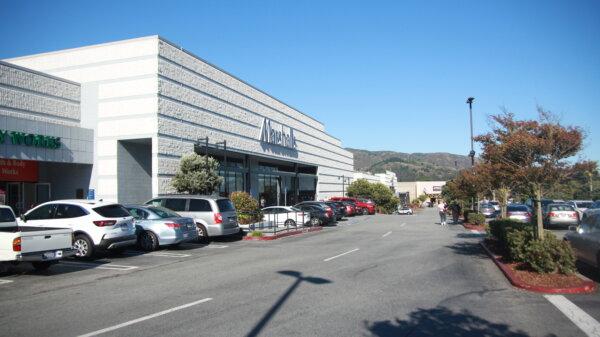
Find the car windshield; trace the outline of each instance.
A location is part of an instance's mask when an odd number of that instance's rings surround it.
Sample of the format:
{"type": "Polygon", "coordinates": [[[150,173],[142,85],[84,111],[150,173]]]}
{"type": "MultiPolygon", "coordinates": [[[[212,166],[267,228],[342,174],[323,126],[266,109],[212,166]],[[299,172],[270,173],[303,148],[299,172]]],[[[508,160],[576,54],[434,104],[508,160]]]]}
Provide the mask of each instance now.
{"type": "Polygon", "coordinates": [[[6,208],[0,208],[0,222],[11,222],[15,221],[15,218],[12,211],[6,208]]]}
{"type": "Polygon", "coordinates": [[[93,208],[94,211],[100,215],[107,218],[112,218],[127,217],[131,216],[129,212],[122,206],[118,204],[111,204],[113,205],[109,205],[93,208]]]}
{"type": "Polygon", "coordinates": [[[167,218],[180,217],[180,215],[168,209],[161,207],[148,207],[148,210],[152,211],[155,214],[160,218],[162,219],[167,218]]]}
{"type": "Polygon", "coordinates": [[[294,212],[300,212],[303,211],[298,208],[294,207],[290,207],[290,210],[294,212]]]}
{"type": "Polygon", "coordinates": [[[550,211],[572,211],[574,210],[572,206],[568,205],[550,205],[549,208],[550,211]]]}
{"type": "Polygon", "coordinates": [[[226,212],[235,211],[235,208],[232,202],[228,199],[217,199],[216,202],[220,213],[221,212],[226,212]]]}
{"type": "Polygon", "coordinates": [[[527,212],[528,210],[529,209],[525,206],[520,206],[514,205],[516,206],[508,206],[507,209],[508,211],[523,212],[527,212]]]}
{"type": "Polygon", "coordinates": [[[592,206],[592,202],[577,202],[575,203],[578,208],[590,208],[592,206]]]}

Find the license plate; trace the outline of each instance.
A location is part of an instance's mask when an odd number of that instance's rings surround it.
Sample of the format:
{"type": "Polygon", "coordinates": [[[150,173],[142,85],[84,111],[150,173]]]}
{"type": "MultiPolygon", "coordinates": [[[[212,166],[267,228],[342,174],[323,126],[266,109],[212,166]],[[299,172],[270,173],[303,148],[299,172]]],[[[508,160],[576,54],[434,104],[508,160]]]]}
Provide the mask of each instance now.
{"type": "Polygon", "coordinates": [[[43,258],[46,259],[53,259],[55,256],[55,252],[47,252],[43,254],[43,258]]]}

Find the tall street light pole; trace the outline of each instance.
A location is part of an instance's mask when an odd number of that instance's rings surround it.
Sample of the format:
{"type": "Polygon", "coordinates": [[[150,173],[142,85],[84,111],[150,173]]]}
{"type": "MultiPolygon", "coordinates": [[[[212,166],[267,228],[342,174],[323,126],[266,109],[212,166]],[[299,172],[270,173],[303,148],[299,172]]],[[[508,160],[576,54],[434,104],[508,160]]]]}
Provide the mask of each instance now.
{"type": "Polygon", "coordinates": [[[470,120],[470,130],[471,150],[469,154],[469,157],[471,157],[471,163],[473,167],[474,165],[474,158],[475,154],[473,140],[473,124],[472,109],[472,105],[474,101],[474,97],[469,97],[466,102],[469,106],[470,120]]]}

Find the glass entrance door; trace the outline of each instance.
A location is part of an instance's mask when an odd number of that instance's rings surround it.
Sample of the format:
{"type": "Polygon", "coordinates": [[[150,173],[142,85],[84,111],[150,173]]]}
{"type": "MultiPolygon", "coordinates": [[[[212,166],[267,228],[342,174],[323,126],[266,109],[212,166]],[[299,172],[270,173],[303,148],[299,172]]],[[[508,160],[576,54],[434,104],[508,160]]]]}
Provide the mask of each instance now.
{"type": "Polygon", "coordinates": [[[6,204],[12,208],[16,215],[21,215],[23,210],[22,203],[22,191],[20,182],[7,182],[7,187],[6,204]]]}

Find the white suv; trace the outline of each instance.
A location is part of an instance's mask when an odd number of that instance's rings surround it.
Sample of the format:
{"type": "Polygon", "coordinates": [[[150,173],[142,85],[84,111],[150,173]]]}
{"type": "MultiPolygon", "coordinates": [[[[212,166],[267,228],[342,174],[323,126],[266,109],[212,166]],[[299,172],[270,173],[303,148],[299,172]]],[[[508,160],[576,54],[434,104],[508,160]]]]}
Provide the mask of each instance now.
{"type": "Polygon", "coordinates": [[[117,203],[88,200],[58,200],[41,204],[23,215],[20,220],[20,225],[43,227],[73,228],[74,242],[73,247],[76,251],[76,257],[91,257],[97,249],[121,249],[135,244],[137,240],[132,216],[123,206],[117,203]]]}

